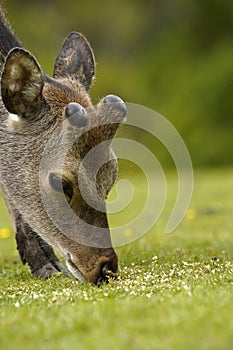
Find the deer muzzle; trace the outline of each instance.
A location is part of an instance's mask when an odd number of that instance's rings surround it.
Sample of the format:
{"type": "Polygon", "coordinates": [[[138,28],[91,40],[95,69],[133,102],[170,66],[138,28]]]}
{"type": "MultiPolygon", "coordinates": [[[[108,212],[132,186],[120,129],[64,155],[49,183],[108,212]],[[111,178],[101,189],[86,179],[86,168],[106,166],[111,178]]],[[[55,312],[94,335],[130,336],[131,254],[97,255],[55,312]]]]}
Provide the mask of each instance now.
{"type": "Polygon", "coordinates": [[[82,258],[82,264],[80,262],[79,256],[72,255],[69,253],[67,253],[66,264],[69,270],[76,279],[82,282],[89,282],[98,286],[98,287],[105,283],[108,283],[110,279],[115,279],[118,275],[119,271],[118,260],[117,256],[113,248],[101,249],[98,251],[94,248],[90,248],[86,247],[86,248],[95,250],[89,261],[83,262],[83,255],[82,258]]]}

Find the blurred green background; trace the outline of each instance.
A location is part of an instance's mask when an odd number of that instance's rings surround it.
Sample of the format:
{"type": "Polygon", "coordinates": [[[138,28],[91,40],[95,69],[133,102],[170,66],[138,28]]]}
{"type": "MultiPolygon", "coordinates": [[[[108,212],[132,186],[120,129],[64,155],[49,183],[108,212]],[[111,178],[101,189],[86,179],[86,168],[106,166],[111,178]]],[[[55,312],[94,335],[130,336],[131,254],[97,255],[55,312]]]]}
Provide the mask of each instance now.
{"type": "MultiPolygon", "coordinates": [[[[54,60],[65,36],[71,31],[80,31],[87,37],[94,50],[97,62],[97,70],[96,81],[90,93],[95,104],[101,96],[111,93],[119,94],[126,102],[131,102],[152,108],[164,116],[176,127],[189,149],[194,166],[201,167],[233,166],[233,11],[232,0],[114,0],[90,1],[67,0],[12,0],[3,2],[9,21],[25,47],[35,55],[46,73],[52,74],[54,60]]],[[[150,146],[164,166],[169,165],[171,161],[163,146],[153,140],[150,146]]],[[[145,143],[150,142],[147,134],[140,134],[136,129],[134,137],[145,143]]]]}

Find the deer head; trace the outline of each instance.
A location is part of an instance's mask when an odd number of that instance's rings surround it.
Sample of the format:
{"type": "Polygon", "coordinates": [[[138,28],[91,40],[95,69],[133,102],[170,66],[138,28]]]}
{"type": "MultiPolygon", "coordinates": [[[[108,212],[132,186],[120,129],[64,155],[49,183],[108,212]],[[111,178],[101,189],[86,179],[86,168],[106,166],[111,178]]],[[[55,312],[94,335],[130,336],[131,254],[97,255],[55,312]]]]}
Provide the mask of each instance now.
{"type": "Polygon", "coordinates": [[[2,75],[1,89],[3,102],[8,112],[5,122],[8,130],[8,146],[4,160],[9,166],[9,177],[5,186],[13,206],[17,208],[26,222],[46,241],[58,250],[64,258],[68,268],[77,279],[89,281],[96,284],[105,279],[107,271],[117,272],[118,266],[117,257],[112,247],[106,211],[105,201],[117,175],[117,160],[111,148],[111,141],[115,134],[120,123],[124,121],[126,110],[125,104],[118,96],[108,95],[99,102],[97,108],[93,106],[87,94],[95,73],[95,62],[92,50],[86,39],[79,33],[73,32],[66,38],[56,59],[52,78],[48,77],[42,70],[34,57],[27,51],[21,48],[15,48],[10,51],[6,59],[2,75]]]}

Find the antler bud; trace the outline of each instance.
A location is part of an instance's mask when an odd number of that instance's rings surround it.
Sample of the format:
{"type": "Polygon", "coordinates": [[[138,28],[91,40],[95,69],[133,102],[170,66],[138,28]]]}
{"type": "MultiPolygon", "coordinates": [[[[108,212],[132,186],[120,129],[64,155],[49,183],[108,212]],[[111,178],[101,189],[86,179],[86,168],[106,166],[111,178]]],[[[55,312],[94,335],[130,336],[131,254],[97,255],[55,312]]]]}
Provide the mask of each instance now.
{"type": "Polygon", "coordinates": [[[66,117],[68,118],[71,125],[79,127],[84,127],[88,125],[88,121],[89,121],[88,115],[86,111],[80,104],[75,102],[71,102],[66,106],[65,113],[66,117]]]}
{"type": "Polygon", "coordinates": [[[127,111],[126,105],[125,104],[123,100],[119,97],[115,95],[110,94],[110,95],[105,96],[103,100],[103,103],[110,105],[112,108],[116,109],[119,113],[121,118],[124,119],[126,115],[127,111]]]}

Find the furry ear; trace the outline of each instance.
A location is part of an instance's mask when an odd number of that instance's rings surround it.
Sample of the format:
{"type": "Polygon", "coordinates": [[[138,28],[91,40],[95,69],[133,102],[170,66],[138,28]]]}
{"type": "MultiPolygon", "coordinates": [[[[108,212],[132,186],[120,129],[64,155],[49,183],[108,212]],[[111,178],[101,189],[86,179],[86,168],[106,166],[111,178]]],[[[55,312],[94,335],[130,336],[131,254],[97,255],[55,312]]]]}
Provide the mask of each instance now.
{"type": "Polygon", "coordinates": [[[44,83],[43,74],[39,65],[33,56],[26,50],[19,48],[14,48],[9,53],[6,59],[2,74],[1,85],[2,100],[7,110],[11,113],[16,114],[19,116],[30,116],[33,112],[37,111],[40,106],[41,100],[41,94],[44,83]]]}
{"type": "Polygon", "coordinates": [[[91,48],[89,44],[85,38],[81,34],[76,32],[72,32],[66,38],[55,61],[53,77],[55,78],[70,77],[74,80],[78,81],[85,87],[86,91],[88,91],[95,73],[95,62],[93,53],[91,48]]]}

